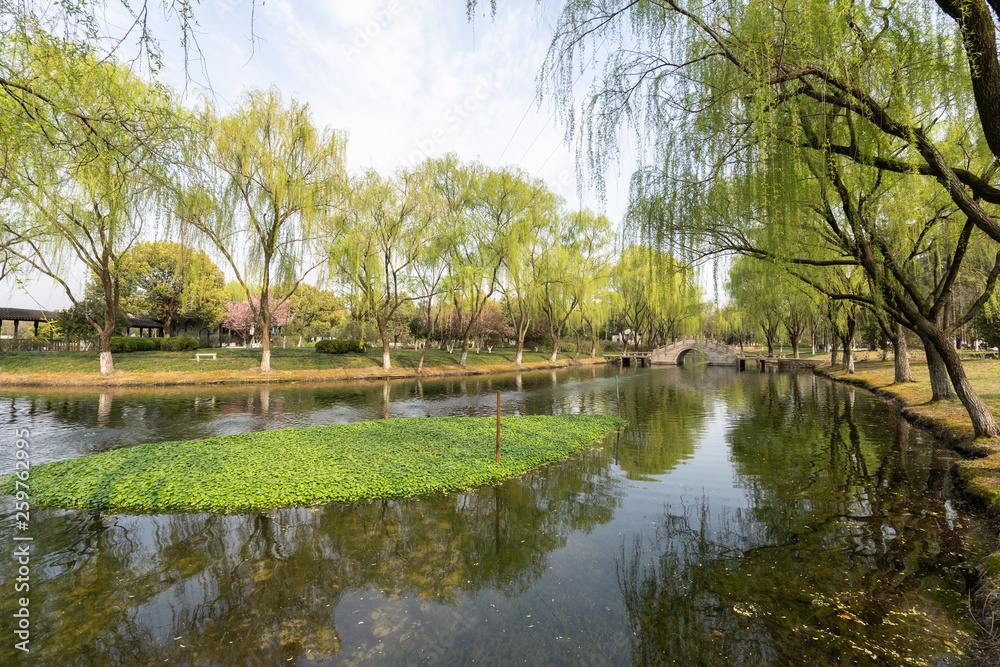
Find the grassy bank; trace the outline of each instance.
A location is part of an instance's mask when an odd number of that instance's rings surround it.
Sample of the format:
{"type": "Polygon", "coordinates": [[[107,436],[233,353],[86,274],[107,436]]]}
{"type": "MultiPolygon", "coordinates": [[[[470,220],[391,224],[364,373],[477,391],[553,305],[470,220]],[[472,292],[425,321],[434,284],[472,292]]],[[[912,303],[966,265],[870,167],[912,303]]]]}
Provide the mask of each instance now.
{"type": "MultiPolygon", "coordinates": [[[[623,424],[619,419],[597,415],[502,417],[500,463],[495,463],[496,418],[415,418],[257,432],[198,440],[147,444],[31,467],[29,485],[33,505],[138,512],[189,511],[230,512],[429,493],[494,483],[565,457],[623,424]]],[[[14,493],[16,480],[12,476],[4,481],[4,493],[14,493]]]]}
{"type": "MultiPolygon", "coordinates": [[[[394,350],[391,358],[392,368],[389,372],[382,369],[381,349],[370,349],[364,354],[353,353],[336,355],[316,353],[312,348],[278,348],[272,350],[272,373],[259,374],[260,349],[225,348],[209,350],[217,355],[217,360],[196,361],[192,352],[139,352],[115,355],[116,374],[110,378],[99,378],[99,361],[97,352],[20,352],[0,353],[0,385],[94,385],[111,386],[230,383],[340,380],[356,378],[405,377],[415,375],[420,356],[419,350],[394,350]]],[[[427,350],[422,375],[441,375],[463,373],[484,373],[516,369],[514,348],[495,348],[491,354],[484,348],[478,353],[470,351],[465,370],[459,366],[460,350],[427,350]]],[[[527,369],[551,366],[548,353],[526,351],[522,359],[527,369]]],[[[573,355],[560,354],[556,365],[568,365],[573,355]]],[[[580,362],[591,363],[584,355],[580,362]]]]}

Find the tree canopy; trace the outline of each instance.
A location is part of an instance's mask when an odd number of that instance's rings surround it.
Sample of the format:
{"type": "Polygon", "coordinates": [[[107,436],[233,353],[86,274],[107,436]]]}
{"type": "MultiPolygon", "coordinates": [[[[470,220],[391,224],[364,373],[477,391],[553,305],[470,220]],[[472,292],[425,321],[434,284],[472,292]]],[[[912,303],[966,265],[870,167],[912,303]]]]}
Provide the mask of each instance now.
{"type": "Polygon", "coordinates": [[[911,0],[888,5],[800,0],[777,4],[724,1],[708,3],[603,1],[566,2],[540,79],[542,93],[551,96],[577,141],[582,164],[599,188],[610,163],[618,158],[625,136],[636,142],[645,160],[632,179],[629,229],[652,246],[678,250],[689,260],[724,252],[754,255],[819,287],[827,286],[823,270],[854,266],[866,274],[872,288],[826,292],[829,298],[874,307],[920,335],[932,369],[940,367],[969,412],[978,435],[996,435],[1000,428],[969,384],[953,345],[954,332],[973,318],[993,290],[1000,265],[996,246],[987,251],[979,292],[964,299],[962,311],[950,317],[955,289],[969,268],[973,248],[1000,241],[1000,190],[994,185],[1000,145],[1000,83],[995,24],[1000,11],[983,0],[911,0]],[[950,238],[931,280],[913,281],[935,237],[950,238]],[[578,107],[577,70],[596,61],[601,71],[578,107]]]}

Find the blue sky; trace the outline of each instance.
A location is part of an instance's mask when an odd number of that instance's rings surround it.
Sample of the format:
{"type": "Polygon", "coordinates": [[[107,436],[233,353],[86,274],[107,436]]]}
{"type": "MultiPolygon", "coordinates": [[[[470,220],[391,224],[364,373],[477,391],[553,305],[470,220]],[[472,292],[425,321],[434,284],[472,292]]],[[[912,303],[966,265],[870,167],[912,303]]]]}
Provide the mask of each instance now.
{"type": "MultiPolygon", "coordinates": [[[[284,94],[309,103],[316,125],[346,130],[349,136],[347,158],[352,171],[373,167],[386,173],[447,152],[494,166],[513,164],[544,180],[572,206],[579,206],[574,147],[565,145],[564,130],[557,125],[550,101],[536,102],[537,73],[548,48],[560,1],[508,0],[498,3],[496,17],[490,16],[487,2],[471,24],[466,18],[465,3],[457,0],[356,0],[332,2],[273,0],[253,7],[250,0],[205,0],[196,7],[201,60],[184,58],[175,31],[161,30],[164,64],[159,77],[183,93],[188,104],[198,104],[201,95],[210,94],[223,112],[236,103],[245,88],[277,86],[284,94]]],[[[606,204],[585,190],[582,204],[605,212],[616,224],[623,218],[630,165],[619,174],[609,174],[606,204]]],[[[69,304],[65,295],[36,279],[26,295],[13,290],[0,296],[6,304],[25,307],[62,308],[69,304]]],[[[111,25],[127,25],[123,17],[108,14],[111,25]]]]}

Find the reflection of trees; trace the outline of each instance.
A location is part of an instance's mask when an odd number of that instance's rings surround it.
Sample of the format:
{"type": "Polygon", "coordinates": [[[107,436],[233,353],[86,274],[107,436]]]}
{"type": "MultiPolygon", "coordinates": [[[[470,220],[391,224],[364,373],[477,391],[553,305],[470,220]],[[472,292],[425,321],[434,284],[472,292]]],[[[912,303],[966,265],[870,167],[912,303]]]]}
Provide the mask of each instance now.
{"type": "MultiPolygon", "coordinates": [[[[511,599],[528,591],[548,568],[547,554],[566,545],[569,533],[588,530],[611,520],[623,494],[610,470],[610,456],[604,449],[594,449],[506,484],[442,496],[283,510],[263,515],[204,515],[108,516],[50,512],[34,517],[33,532],[46,535],[45,581],[32,581],[32,615],[49,622],[51,631],[31,646],[39,664],[62,664],[68,654],[82,664],[284,664],[290,659],[319,659],[342,652],[343,633],[364,633],[367,642],[418,657],[432,635],[441,629],[441,616],[479,592],[496,591],[511,599]]],[[[11,586],[0,597],[4,610],[11,604],[11,586]]],[[[16,564],[0,563],[6,581],[16,564]]]]}
{"type": "Polygon", "coordinates": [[[718,369],[703,367],[697,369],[675,370],[624,376],[622,416],[631,426],[623,432],[615,448],[616,461],[630,480],[645,479],[668,472],[680,462],[693,456],[698,436],[703,432],[711,400],[703,385],[707,382],[714,383],[720,375],[718,369]]]}
{"type": "Polygon", "coordinates": [[[727,436],[739,484],[747,491],[746,507],[713,511],[708,502],[667,512],[659,522],[650,559],[648,541],[636,540],[631,551],[624,548],[618,564],[619,583],[634,632],[633,659],[640,663],[719,664],[826,664],[839,663],[918,664],[940,652],[952,652],[966,633],[963,558],[966,529],[946,504],[947,463],[936,459],[930,448],[913,448],[910,427],[886,418],[887,408],[846,389],[806,376],[760,375],[761,392],[748,392],[744,405],[729,405],[737,413],[727,436]]]}

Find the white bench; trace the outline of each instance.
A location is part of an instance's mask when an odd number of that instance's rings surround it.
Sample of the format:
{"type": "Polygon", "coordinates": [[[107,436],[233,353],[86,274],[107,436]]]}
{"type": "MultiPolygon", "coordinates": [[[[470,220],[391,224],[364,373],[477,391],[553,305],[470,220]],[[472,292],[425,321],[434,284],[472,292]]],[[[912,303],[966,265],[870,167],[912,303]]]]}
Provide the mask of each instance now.
{"type": "Polygon", "coordinates": [[[204,357],[212,360],[216,360],[218,354],[214,353],[196,353],[195,357],[196,361],[200,361],[204,357]]]}

